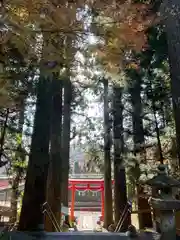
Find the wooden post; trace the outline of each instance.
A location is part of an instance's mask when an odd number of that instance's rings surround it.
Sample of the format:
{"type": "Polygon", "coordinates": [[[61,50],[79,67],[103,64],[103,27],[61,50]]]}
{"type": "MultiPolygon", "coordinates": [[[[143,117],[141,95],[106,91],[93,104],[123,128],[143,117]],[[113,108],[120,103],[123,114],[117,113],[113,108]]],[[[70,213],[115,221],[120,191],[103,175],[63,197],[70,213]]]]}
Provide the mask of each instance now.
{"type": "Polygon", "coordinates": [[[75,198],[75,185],[73,182],[72,185],[71,192],[72,190],[71,195],[71,215],[70,216],[72,222],[74,219],[74,212],[75,198]]]}

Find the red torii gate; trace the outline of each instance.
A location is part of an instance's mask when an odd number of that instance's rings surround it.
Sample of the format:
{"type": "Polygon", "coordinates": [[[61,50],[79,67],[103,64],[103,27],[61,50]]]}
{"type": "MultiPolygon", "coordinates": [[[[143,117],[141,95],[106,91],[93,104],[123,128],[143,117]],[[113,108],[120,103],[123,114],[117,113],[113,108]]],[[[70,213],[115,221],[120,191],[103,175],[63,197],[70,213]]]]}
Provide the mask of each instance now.
{"type": "MultiPolygon", "coordinates": [[[[70,216],[71,220],[74,219],[74,215],[75,199],[75,194],[76,190],[81,191],[97,191],[101,192],[101,211],[102,219],[104,219],[104,179],[70,179],[68,189],[72,190],[71,191],[71,207],[70,216]]],[[[114,184],[114,180],[112,180],[112,184],[114,184]]]]}

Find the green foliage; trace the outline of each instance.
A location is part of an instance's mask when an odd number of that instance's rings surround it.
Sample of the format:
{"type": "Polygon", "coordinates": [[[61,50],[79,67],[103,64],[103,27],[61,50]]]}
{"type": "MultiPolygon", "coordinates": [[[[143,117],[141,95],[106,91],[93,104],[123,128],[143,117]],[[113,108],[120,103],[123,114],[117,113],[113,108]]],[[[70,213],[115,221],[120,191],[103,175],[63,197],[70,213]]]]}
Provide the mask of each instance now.
{"type": "MultiPolygon", "coordinates": [[[[36,86],[39,73],[48,76],[54,73],[61,76],[71,78],[73,86],[71,129],[71,140],[79,142],[85,153],[85,172],[91,172],[102,173],[104,169],[103,138],[103,119],[101,110],[103,109],[103,94],[101,81],[104,76],[108,77],[110,85],[109,90],[109,106],[112,102],[112,87],[114,83],[125,86],[122,99],[124,107],[123,118],[124,116],[125,162],[129,185],[134,186],[138,183],[141,183],[153,176],[160,154],[157,142],[156,125],[157,122],[164,159],[168,161],[171,175],[177,173],[175,138],[171,98],[170,79],[166,36],[162,24],[153,25],[157,17],[151,9],[153,5],[149,0],[125,1],[95,1],[93,7],[90,1],[63,1],[57,4],[51,1],[36,0],[26,1],[21,0],[17,1],[10,0],[4,5],[6,17],[2,17],[2,24],[8,28],[5,38],[0,47],[0,99],[1,127],[5,120],[4,112],[7,108],[11,110],[6,131],[6,139],[2,150],[8,160],[8,173],[14,180],[18,173],[21,180],[25,177],[27,165],[27,159],[31,137],[31,132],[23,130],[24,125],[32,128],[32,113],[27,113],[21,131],[18,126],[19,114],[23,100],[29,99],[35,102],[36,98],[36,86]],[[142,115],[145,141],[144,146],[147,163],[145,167],[138,157],[133,155],[133,136],[132,108],[130,100],[129,91],[138,76],[141,83],[140,87],[142,110],[142,115]],[[87,108],[91,104],[98,105],[99,109],[96,116],[89,115],[87,108]]],[[[32,108],[35,104],[26,103],[25,112],[27,107],[32,108]]]]}
{"type": "Polygon", "coordinates": [[[103,161],[104,157],[103,152],[101,148],[98,144],[98,143],[89,143],[87,146],[86,150],[85,148],[85,169],[87,172],[96,173],[102,173],[103,171],[103,161]]]}

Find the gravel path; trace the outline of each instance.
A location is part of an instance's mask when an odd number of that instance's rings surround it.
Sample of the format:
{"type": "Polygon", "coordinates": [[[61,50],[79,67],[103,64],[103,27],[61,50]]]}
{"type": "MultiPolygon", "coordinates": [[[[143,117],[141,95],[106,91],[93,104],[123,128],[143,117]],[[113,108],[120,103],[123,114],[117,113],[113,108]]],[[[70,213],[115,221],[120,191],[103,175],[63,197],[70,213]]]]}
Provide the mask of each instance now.
{"type": "Polygon", "coordinates": [[[77,227],[79,231],[94,231],[92,230],[96,229],[97,225],[98,217],[99,219],[100,213],[98,212],[75,212],[75,217],[76,215],[78,223],[77,227]]]}

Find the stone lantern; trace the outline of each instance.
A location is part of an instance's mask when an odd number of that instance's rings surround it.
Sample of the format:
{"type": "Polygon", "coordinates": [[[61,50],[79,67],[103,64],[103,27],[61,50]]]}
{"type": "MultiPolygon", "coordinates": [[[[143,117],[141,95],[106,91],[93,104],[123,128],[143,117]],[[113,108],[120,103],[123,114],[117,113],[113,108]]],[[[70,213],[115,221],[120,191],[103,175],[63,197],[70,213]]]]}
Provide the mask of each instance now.
{"type": "Polygon", "coordinates": [[[173,189],[176,188],[180,187],[180,182],[168,176],[167,174],[165,165],[161,164],[158,168],[158,175],[151,179],[147,181],[147,185],[151,186],[151,187],[157,189],[159,194],[157,198],[155,198],[151,197],[149,201],[151,205],[155,210],[159,210],[160,214],[160,218],[161,240],[176,240],[176,230],[175,215],[175,211],[176,211],[180,209],[180,201],[175,199],[173,196],[173,189]]]}

